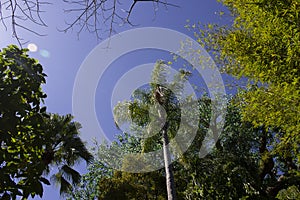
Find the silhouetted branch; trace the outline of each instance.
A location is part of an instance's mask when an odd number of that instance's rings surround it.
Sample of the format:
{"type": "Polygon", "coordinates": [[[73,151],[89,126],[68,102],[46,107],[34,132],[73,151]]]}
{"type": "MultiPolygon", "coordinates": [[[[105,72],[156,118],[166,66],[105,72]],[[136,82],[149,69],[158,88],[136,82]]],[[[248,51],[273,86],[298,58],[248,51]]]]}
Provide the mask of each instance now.
{"type": "Polygon", "coordinates": [[[47,27],[46,23],[42,20],[41,13],[43,12],[40,7],[46,4],[51,4],[48,2],[44,2],[37,0],[33,1],[25,0],[19,1],[21,0],[8,0],[6,1],[1,1],[0,4],[0,19],[2,23],[6,30],[7,30],[7,22],[8,20],[11,25],[12,32],[12,36],[16,39],[20,46],[25,43],[18,33],[18,28],[25,30],[37,35],[41,36],[44,34],[41,34],[24,25],[25,21],[27,21],[32,22],[32,23],[37,25],[47,27]]]}
{"type": "MultiPolygon", "coordinates": [[[[110,37],[115,31],[114,26],[120,26],[127,24],[134,26],[130,19],[131,15],[138,2],[152,2],[154,7],[160,5],[178,7],[177,5],[167,2],[167,0],[133,0],[129,5],[128,9],[117,0],[63,0],[70,8],[64,10],[65,13],[71,13],[78,16],[71,22],[66,22],[66,27],[58,31],[66,32],[70,30],[77,29],[78,37],[82,31],[87,31],[96,35],[97,39],[101,39],[102,34],[107,31],[108,31],[110,37]]],[[[5,1],[0,1],[0,19],[5,29],[8,30],[7,22],[11,23],[12,36],[17,39],[20,46],[26,43],[19,35],[19,29],[25,30],[37,35],[44,36],[30,27],[25,23],[30,22],[36,25],[45,27],[47,26],[41,16],[42,11],[41,7],[46,4],[51,4],[50,1],[30,0],[7,0],[5,1]]]]}
{"type": "Polygon", "coordinates": [[[72,29],[76,26],[79,26],[78,34],[80,34],[83,29],[85,29],[92,33],[96,33],[97,38],[100,39],[98,31],[102,29],[98,28],[101,24],[98,19],[102,17],[103,24],[108,26],[107,30],[103,30],[109,32],[110,37],[114,31],[115,24],[120,25],[128,24],[134,27],[134,24],[130,21],[130,17],[137,3],[142,2],[152,2],[158,4],[162,4],[168,6],[178,7],[177,5],[166,2],[168,1],[154,0],[132,0],[132,3],[127,11],[123,9],[121,3],[117,0],[84,0],[80,1],[70,0],[64,0],[64,2],[75,6],[75,7],[64,11],[70,13],[79,12],[78,17],[72,22],[67,24],[67,27],[60,31],[66,32],[72,29]]]}

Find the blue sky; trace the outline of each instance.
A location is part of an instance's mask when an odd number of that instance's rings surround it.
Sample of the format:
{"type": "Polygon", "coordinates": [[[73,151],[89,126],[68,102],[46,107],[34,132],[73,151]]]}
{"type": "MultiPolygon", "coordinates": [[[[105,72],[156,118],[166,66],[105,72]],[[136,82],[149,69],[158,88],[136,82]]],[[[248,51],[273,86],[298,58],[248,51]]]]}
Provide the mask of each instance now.
{"type": "MultiPolygon", "coordinates": [[[[43,87],[48,96],[46,100],[46,104],[48,112],[63,114],[72,113],[72,96],[73,86],[77,72],[81,64],[90,52],[96,47],[99,42],[94,35],[83,31],[78,38],[75,30],[64,34],[56,29],[65,27],[65,20],[72,18],[72,14],[67,15],[61,10],[67,6],[61,2],[45,6],[46,11],[42,16],[48,26],[47,28],[28,25],[39,32],[48,35],[42,37],[34,35],[31,33],[21,31],[20,35],[24,38],[37,45],[39,51],[30,53],[31,56],[39,60],[43,66],[46,74],[48,75],[47,82],[43,87]]],[[[172,3],[179,5],[179,8],[171,7],[165,8],[161,5],[155,16],[152,3],[144,2],[137,4],[131,16],[131,21],[135,24],[139,24],[139,28],[147,26],[169,28],[183,33],[193,37],[193,33],[184,28],[188,19],[193,23],[200,21],[203,23],[214,23],[212,22],[224,23],[224,19],[220,18],[217,13],[224,9],[221,4],[213,0],[191,0],[187,1],[175,0],[172,3]]],[[[115,63],[115,65],[122,64],[128,67],[132,64],[133,67],[144,62],[154,62],[159,59],[165,59],[166,54],[160,54],[156,52],[146,51],[133,53],[121,61],[115,63]]],[[[97,113],[99,120],[103,123],[107,124],[105,131],[110,132],[117,131],[113,126],[113,121],[110,107],[103,113],[97,113]]],[[[110,86],[106,86],[112,79],[107,78],[107,83],[99,83],[96,97],[97,101],[95,106],[97,108],[102,106],[97,103],[110,97],[106,95],[105,90],[110,86]]],[[[17,44],[16,40],[12,39],[9,30],[5,32],[4,27],[0,26],[0,47],[2,48],[9,44],[17,44]]],[[[53,185],[45,187],[44,195],[42,199],[48,200],[59,199],[59,190],[53,185]]],[[[118,32],[135,28],[128,25],[116,28],[118,32]]],[[[84,173],[85,165],[81,165],[77,168],[84,173]]],[[[123,72],[115,67],[116,72],[123,72]]]]}

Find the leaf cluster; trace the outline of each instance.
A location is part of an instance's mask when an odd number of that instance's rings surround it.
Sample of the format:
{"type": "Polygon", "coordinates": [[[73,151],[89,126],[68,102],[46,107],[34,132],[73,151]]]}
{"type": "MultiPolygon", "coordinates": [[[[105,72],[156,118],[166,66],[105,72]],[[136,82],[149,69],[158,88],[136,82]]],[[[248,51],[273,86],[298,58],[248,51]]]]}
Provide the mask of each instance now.
{"type": "Polygon", "coordinates": [[[46,112],[46,107],[42,105],[47,95],[41,90],[41,85],[45,83],[46,74],[43,73],[43,69],[40,63],[36,60],[28,56],[26,49],[20,49],[13,45],[3,49],[0,53],[0,195],[5,199],[15,199],[19,196],[26,200],[30,194],[33,198],[36,195],[43,196],[43,184],[50,185],[50,181],[45,176],[50,173],[51,166],[56,166],[59,172],[54,176],[61,186],[61,193],[80,181],[80,174],[71,167],[82,159],[87,161],[91,161],[92,157],[85,147],[83,143],[79,138],[77,128],[80,128],[78,123],[72,121],[72,115],[61,116],[46,112]]]}

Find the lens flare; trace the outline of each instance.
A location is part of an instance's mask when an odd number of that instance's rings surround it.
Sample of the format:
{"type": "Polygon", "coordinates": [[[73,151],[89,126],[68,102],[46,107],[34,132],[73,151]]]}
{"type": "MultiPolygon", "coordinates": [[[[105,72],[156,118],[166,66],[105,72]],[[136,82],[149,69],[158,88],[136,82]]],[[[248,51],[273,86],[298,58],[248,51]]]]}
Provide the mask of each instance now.
{"type": "Polygon", "coordinates": [[[28,44],[27,48],[28,48],[30,52],[36,52],[38,49],[37,45],[33,43],[29,43],[31,44],[28,44]]]}
{"type": "Polygon", "coordinates": [[[50,52],[44,49],[40,50],[39,52],[42,57],[49,58],[50,56],[50,52]]]}

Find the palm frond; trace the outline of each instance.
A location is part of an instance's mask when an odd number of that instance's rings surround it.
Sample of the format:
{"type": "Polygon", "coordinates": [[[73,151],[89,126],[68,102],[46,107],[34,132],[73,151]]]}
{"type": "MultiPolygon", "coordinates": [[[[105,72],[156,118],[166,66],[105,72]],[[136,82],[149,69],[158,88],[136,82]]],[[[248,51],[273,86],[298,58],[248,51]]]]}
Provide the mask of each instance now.
{"type": "Polygon", "coordinates": [[[67,165],[63,165],[61,169],[62,173],[63,176],[70,181],[72,181],[73,185],[75,185],[79,183],[81,178],[81,177],[80,173],[73,169],[69,166],[67,165]]]}
{"type": "Polygon", "coordinates": [[[53,175],[52,174],[51,181],[55,183],[56,186],[59,186],[60,184],[60,195],[66,194],[68,191],[72,190],[72,186],[63,176],[61,172],[59,172],[57,173],[53,175]]]}

